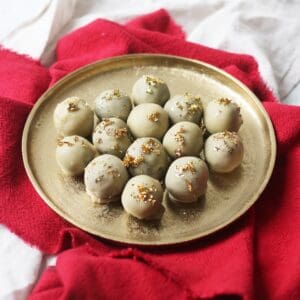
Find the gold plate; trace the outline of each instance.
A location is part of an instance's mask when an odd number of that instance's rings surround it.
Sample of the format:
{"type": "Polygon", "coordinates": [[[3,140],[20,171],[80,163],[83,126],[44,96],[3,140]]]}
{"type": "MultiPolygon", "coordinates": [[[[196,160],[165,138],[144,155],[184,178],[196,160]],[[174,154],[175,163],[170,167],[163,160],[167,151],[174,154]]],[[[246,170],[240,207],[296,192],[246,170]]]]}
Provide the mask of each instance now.
{"type": "Polygon", "coordinates": [[[270,120],[261,103],[245,85],[223,71],[205,63],[173,56],[161,55],[136,54],[107,59],[84,67],[66,76],[46,92],[37,102],[29,115],[23,132],[22,149],[24,164],[28,175],[35,189],[46,203],[59,215],[85,231],[110,240],[137,245],[163,245],[180,243],[205,236],[222,228],[235,220],[249,209],[263,191],[271,175],[275,163],[276,145],[274,131],[270,120]],[[239,132],[245,147],[245,153],[242,165],[230,174],[224,175],[211,173],[205,198],[193,205],[174,205],[164,198],[165,213],[160,222],[156,223],[138,221],[124,212],[120,203],[100,206],[94,206],[85,192],[82,181],[63,176],[56,163],[55,152],[57,135],[53,122],[53,111],[59,102],[70,96],[83,97],[92,106],[95,98],[100,92],[107,89],[120,88],[130,95],[132,86],[137,79],[144,74],[152,74],[165,80],[171,90],[171,96],[188,92],[199,95],[204,103],[219,97],[229,97],[240,105],[244,123],[239,132]]]}

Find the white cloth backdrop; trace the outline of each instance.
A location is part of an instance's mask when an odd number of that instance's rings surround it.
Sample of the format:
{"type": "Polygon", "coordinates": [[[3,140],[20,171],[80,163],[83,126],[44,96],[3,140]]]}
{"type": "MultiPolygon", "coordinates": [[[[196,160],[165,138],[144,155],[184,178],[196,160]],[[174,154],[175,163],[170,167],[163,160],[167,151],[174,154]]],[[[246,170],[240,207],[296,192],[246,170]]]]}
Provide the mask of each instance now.
{"type": "MultiPolygon", "coordinates": [[[[26,54],[38,59],[45,65],[49,65],[53,62],[56,42],[61,36],[98,18],[105,18],[123,23],[130,18],[165,7],[185,31],[188,40],[209,46],[225,50],[253,55],[259,63],[261,74],[269,86],[282,102],[300,105],[300,0],[254,1],[238,0],[234,1],[218,0],[165,0],[161,1],[149,0],[110,0],[86,0],[32,0],[28,1],[16,0],[0,1],[0,44],[19,53],[26,54]]],[[[0,224],[0,299],[25,299],[41,273],[47,265],[55,264],[55,257],[44,256],[40,251],[28,245],[13,234],[4,226],[0,224]]]]}

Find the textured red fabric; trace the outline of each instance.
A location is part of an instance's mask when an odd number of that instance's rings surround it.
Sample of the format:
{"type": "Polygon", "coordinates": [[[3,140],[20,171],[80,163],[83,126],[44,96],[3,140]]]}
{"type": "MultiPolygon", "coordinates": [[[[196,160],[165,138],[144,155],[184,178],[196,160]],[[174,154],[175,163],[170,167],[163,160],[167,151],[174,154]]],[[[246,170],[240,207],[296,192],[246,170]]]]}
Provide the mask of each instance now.
{"type": "Polygon", "coordinates": [[[48,253],[56,253],[68,249],[58,255],[57,264],[43,273],[40,280],[32,292],[30,299],[203,299],[226,296],[231,299],[300,299],[300,293],[300,243],[299,239],[300,187],[300,108],[279,104],[261,79],[255,59],[247,55],[239,55],[213,49],[184,41],[184,34],[163,9],[154,13],[136,19],[123,26],[104,20],[98,20],[62,38],[58,44],[56,62],[48,70],[32,59],[0,49],[0,211],[0,221],[25,240],[48,253]],[[33,104],[42,93],[64,75],[88,63],[111,56],[137,52],[168,53],[201,60],[222,68],[246,84],[262,101],[274,124],[278,143],[278,153],[275,169],[269,184],[256,204],[242,217],[232,225],[211,237],[182,246],[158,250],[140,249],[117,246],[91,236],[64,221],[48,208],[36,193],[27,178],[21,159],[21,136],[25,120],[33,104]]]}

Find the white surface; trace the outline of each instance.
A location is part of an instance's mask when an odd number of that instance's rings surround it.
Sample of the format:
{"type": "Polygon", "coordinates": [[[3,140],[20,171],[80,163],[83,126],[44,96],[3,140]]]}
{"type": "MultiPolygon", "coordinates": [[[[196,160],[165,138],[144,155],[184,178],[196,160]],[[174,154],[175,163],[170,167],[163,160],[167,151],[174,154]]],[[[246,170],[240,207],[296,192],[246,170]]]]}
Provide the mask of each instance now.
{"type": "MultiPolygon", "coordinates": [[[[68,32],[92,21],[97,18],[108,18],[122,23],[131,18],[163,7],[167,9],[177,22],[183,26],[189,40],[213,47],[236,52],[251,54],[259,61],[261,75],[282,102],[300,105],[300,0],[290,1],[246,1],[205,0],[201,1],[191,0],[166,0],[162,1],[146,0],[142,1],[136,0],[104,0],[100,1],[94,0],[83,1],[75,0],[33,0],[29,1],[13,0],[0,2],[1,27],[0,36],[0,44],[17,52],[30,55],[35,58],[40,58],[45,65],[49,65],[53,62],[55,45],[58,38],[68,32]]],[[[0,230],[0,299],[25,299],[32,286],[47,263],[47,259],[38,250],[27,245],[1,225],[0,230]]]]}
{"type": "Polygon", "coordinates": [[[0,299],[6,300],[17,299],[25,299],[27,294],[30,292],[34,284],[37,280],[39,276],[46,267],[50,265],[55,265],[55,257],[43,255],[38,249],[30,247],[19,238],[8,230],[2,225],[0,225],[0,299]]]}

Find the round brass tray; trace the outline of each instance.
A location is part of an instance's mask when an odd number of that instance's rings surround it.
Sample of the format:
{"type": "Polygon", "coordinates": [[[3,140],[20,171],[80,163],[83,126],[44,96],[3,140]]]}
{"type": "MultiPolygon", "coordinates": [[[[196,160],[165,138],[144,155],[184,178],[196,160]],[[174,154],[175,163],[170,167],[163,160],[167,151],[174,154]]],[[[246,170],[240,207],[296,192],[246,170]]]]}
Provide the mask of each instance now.
{"type": "Polygon", "coordinates": [[[205,63],[173,56],[161,55],[136,54],[107,59],[84,67],[66,76],[52,87],[37,101],[28,118],[23,133],[22,149],[24,164],[28,175],[35,189],[46,203],[60,216],[82,229],[95,235],[119,242],[140,245],[163,245],[180,243],[205,236],[222,228],[235,220],[249,209],[263,191],[271,175],[275,163],[276,145],[274,131],[270,120],[262,105],[252,92],[240,82],[223,71],[205,63]],[[245,146],[245,155],[241,166],[231,173],[226,175],[211,173],[205,198],[193,205],[174,205],[165,198],[164,203],[166,210],[160,222],[143,222],[127,215],[122,208],[120,203],[98,206],[93,205],[85,192],[82,181],[66,177],[62,175],[55,161],[55,150],[57,137],[52,118],[56,104],[67,97],[76,95],[85,99],[92,107],[94,99],[102,90],[118,88],[130,94],[134,82],[143,74],[152,74],[165,80],[171,90],[171,96],[188,92],[199,95],[204,103],[219,97],[229,97],[240,105],[244,123],[239,132],[245,146]]]}

